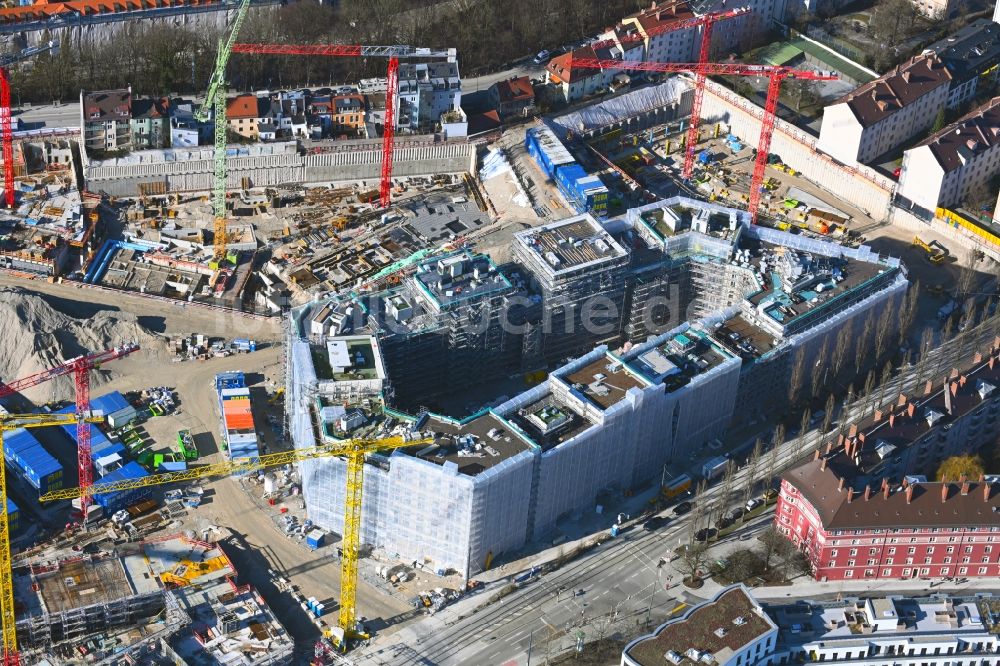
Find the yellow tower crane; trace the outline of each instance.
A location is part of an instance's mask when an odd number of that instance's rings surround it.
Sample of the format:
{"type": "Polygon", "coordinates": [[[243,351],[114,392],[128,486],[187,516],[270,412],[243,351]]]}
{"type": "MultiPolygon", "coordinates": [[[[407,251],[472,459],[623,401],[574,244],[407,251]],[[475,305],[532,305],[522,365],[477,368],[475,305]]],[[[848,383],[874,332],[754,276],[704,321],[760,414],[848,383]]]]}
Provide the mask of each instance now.
{"type": "MultiPolygon", "coordinates": [[[[2,620],[3,644],[3,666],[16,666],[21,663],[17,647],[16,620],[13,592],[12,558],[11,554],[5,470],[5,455],[3,447],[3,436],[5,432],[22,428],[36,428],[54,426],[72,426],[79,422],[76,414],[55,415],[51,414],[39,414],[20,415],[0,413],[0,516],[0,584],[0,620],[2,620]]],[[[85,421],[92,423],[104,421],[102,417],[85,417],[85,421]]]]}
{"type": "Polygon", "coordinates": [[[396,436],[382,439],[354,439],[323,447],[313,447],[263,455],[255,459],[221,462],[176,472],[157,474],[138,479],[130,479],[107,483],[96,483],[85,490],[77,487],[52,491],[40,496],[42,501],[73,499],[83,496],[179,482],[203,479],[207,477],[233,475],[320,458],[341,457],[346,458],[347,466],[341,568],[341,596],[338,623],[344,634],[343,646],[349,638],[366,638],[357,628],[356,599],[357,571],[359,555],[364,463],[366,454],[434,443],[432,438],[409,438],[396,436]]]}

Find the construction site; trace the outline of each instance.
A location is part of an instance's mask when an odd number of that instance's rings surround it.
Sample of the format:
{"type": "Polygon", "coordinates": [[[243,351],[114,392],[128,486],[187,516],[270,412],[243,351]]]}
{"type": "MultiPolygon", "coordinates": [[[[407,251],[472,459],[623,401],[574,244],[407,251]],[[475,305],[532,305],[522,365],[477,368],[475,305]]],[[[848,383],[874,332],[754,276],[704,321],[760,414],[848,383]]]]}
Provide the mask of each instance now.
{"type": "MultiPolygon", "coordinates": [[[[4,210],[0,212],[0,507],[0,592],[5,664],[337,664],[343,653],[479,593],[486,573],[508,593],[537,572],[498,570],[615,523],[619,508],[658,495],[669,468],[712,482],[726,436],[768,427],[810,404],[790,398],[792,384],[819,386],[818,369],[838,339],[854,339],[858,355],[877,342],[889,360],[908,334],[896,319],[914,282],[932,285],[919,303],[924,321],[960,319],[963,306],[950,293],[966,258],[965,248],[931,227],[895,226],[894,183],[875,167],[837,162],[817,148],[817,137],[778,117],[779,87],[790,80],[813,86],[836,78],[820,69],[708,61],[712,24],[747,14],[747,8],[679,15],[666,27],[639,22],[567,54],[578,75],[547,66],[544,83],[522,76],[532,97],[542,84],[565,95],[564,111],[532,119],[527,107],[471,138],[455,51],[399,46],[248,44],[237,40],[251,2],[227,3],[230,18],[204,98],[183,127],[193,144],[130,150],[113,143],[148,119],[107,120],[82,91],[79,129],[12,133],[6,66],[56,48],[51,42],[0,59],[0,132],[4,145],[4,210]],[[299,106],[284,119],[305,132],[279,134],[280,118],[255,113],[273,103],[284,112],[301,90],[240,95],[255,111],[244,118],[226,92],[230,54],[361,58],[385,64],[385,79],[363,81],[382,95],[377,122],[361,104],[352,120],[310,119],[299,106]],[[660,63],[634,52],[681,28],[692,32],[683,59],[660,63]],[[750,80],[763,105],[745,99],[718,78],[750,80]],[[581,79],[590,102],[570,99],[581,79]]],[[[333,115],[360,91],[322,96],[333,115]]]]}

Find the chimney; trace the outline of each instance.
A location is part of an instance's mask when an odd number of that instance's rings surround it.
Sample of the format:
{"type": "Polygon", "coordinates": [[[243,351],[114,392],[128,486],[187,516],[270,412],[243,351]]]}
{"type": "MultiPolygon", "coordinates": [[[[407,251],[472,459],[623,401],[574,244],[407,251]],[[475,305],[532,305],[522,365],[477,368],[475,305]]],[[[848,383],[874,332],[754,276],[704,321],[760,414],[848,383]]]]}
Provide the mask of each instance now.
{"type": "Polygon", "coordinates": [[[849,457],[852,455],[853,443],[850,439],[844,442],[844,451],[846,456],[849,457]]]}
{"type": "Polygon", "coordinates": [[[826,454],[830,454],[832,451],[833,444],[832,442],[828,442],[826,448],[826,454]]]}
{"type": "Polygon", "coordinates": [[[912,502],[913,488],[912,484],[906,487],[906,503],[909,504],[912,502]]]}
{"type": "Polygon", "coordinates": [[[991,370],[994,368],[995,360],[996,362],[996,357],[993,355],[991,355],[989,361],[988,365],[991,370]]]}
{"type": "Polygon", "coordinates": [[[942,502],[946,502],[948,498],[949,490],[949,485],[947,481],[943,481],[941,487],[941,498],[942,502]]]}
{"type": "Polygon", "coordinates": [[[814,453],[814,460],[819,460],[820,456],[821,455],[819,450],[817,449],[814,453]]]}
{"type": "Polygon", "coordinates": [[[847,503],[851,503],[853,499],[854,492],[853,488],[849,488],[848,490],[847,499],[847,503]]]}
{"type": "Polygon", "coordinates": [[[974,356],[973,362],[974,364],[978,364],[982,362],[983,361],[983,357],[981,352],[977,352],[974,356]]]}
{"type": "Polygon", "coordinates": [[[964,374],[960,376],[958,383],[960,387],[964,387],[967,381],[967,376],[964,374]]]}
{"type": "Polygon", "coordinates": [[[879,422],[880,422],[883,416],[883,412],[882,411],[877,409],[874,413],[874,422],[878,423],[879,422]]]}
{"type": "Polygon", "coordinates": [[[895,414],[890,413],[889,420],[889,424],[890,428],[894,427],[895,415],[895,414]]]}
{"type": "Polygon", "coordinates": [[[983,481],[983,496],[984,502],[989,502],[990,498],[991,488],[990,483],[983,481]]]}
{"type": "Polygon", "coordinates": [[[952,398],[955,394],[957,387],[953,384],[949,383],[945,385],[944,395],[946,412],[950,415],[953,413],[953,409],[952,398]]]}
{"type": "Polygon", "coordinates": [[[911,76],[909,71],[907,70],[902,73],[902,77],[905,82],[909,83],[910,81],[911,76]]]}
{"type": "Polygon", "coordinates": [[[825,471],[826,469],[826,458],[822,458],[821,460],[820,471],[825,471]]]}
{"type": "Polygon", "coordinates": [[[863,444],[866,440],[866,438],[865,433],[862,432],[858,434],[858,440],[863,444]]]}
{"type": "Polygon", "coordinates": [[[907,401],[905,394],[901,393],[900,393],[898,397],[897,404],[898,406],[902,406],[906,405],[907,401]]]}
{"type": "Polygon", "coordinates": [[[933,383],[931,380],[927,380],[927,381],[925,385],[924,394],[925,396],[930,395],[933,389],[933,383]]]}
{"type": "Polygon", "coordinates": [[[872,495],[872,490],[870,485],[866,485],[864,493],[864,501],[868,501],[872,495]]]}
{"type": "Polygon", "coordinates": [[[844,476],[839,479],[838,486],[838,492],[842,491],[844,486],[845,480],[844,476]]]}
{"type": "Polygon", "coordinates": [[[852,423],[848,432],[848,436],[850,437],[854,437],[856,436],[858,432],[858,428],[856,424],[852,423]]]}
{"type": "Polygon", "coordinates": [[[961,496],[967,496],[969,492],[970,485],[968,480],[963,474],[961,481],[961,496]]]}
{"type": "Polygon", "coordinates": [[[915,403],[910,403],[908,404],[907,409],[907,415],[912,418],[914,416],[916,407],[915,403]]]}
{"type": "Polygon", "coordinates": [[[890,492],[890,487],[887,479],[883,479],[882,490],[884,499],[888,499],[890,492]]]}

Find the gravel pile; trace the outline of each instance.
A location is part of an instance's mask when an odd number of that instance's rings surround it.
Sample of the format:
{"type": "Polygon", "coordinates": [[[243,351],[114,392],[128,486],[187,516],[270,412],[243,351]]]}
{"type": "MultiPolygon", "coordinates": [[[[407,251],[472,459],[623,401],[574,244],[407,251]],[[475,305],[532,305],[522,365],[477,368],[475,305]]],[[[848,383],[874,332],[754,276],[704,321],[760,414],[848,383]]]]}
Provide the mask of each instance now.
{"type": "MultiPolygon", "coordinates": [[[[99,311],[87,318],[75,318],[55,309],[41,297],[23,288],[0,288],[0,381],[7,382],[51,368],[80,355],[104,350],[131,341],[137,341],[141,346],[154,345],[157,337],[138,324],[135,314],[117,311],[99,311]]],[[[51,380],[23,393],[26,397],[39,404],[54,400],[71,399],[75,393],[72,375],[51,380]]],[[[91,385],[95,388],[109,380],[111,374],[103,370],[91,373],[91,385]]]]}

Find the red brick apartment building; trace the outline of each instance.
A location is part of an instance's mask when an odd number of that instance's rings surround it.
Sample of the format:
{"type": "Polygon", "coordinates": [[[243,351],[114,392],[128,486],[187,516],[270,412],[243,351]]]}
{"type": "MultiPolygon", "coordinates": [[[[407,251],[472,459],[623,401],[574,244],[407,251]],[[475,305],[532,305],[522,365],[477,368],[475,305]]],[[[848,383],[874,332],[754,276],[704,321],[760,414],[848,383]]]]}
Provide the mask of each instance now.
{"type": "Polygon", "coordinates": [[[979,353],[964,374],[955,370],[939,384],[928,381],[920,398],[900,396],[894,405],[853,426],[810,460],[784,474],[775,516],[775,526],[809,556],[816,580],[886,579],[1000,576],[1000,477],[929,482],[913,474],[932,473],[942,457],[973,451],[998,440],[1000,403],[1000,337],[992,345],[987,356],[979,353]]]}

